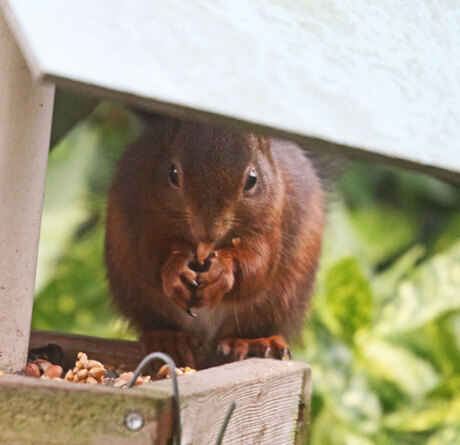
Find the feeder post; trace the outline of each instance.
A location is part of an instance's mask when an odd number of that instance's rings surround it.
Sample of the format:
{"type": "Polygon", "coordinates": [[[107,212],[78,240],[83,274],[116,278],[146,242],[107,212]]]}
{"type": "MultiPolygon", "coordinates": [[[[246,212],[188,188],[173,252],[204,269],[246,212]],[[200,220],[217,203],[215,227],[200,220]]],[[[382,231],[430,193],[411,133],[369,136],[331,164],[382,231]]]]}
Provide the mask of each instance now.
{"type": "Polygon", "coordinates": [[[8,372],[17,372],[24,368],[26,362],[29,340],[38,247],[46,168],[50,137],[54,94],[54,85],[42,85],[32,79],[31,75],[4,18],[0,12],[0,370],[8,372]]]}

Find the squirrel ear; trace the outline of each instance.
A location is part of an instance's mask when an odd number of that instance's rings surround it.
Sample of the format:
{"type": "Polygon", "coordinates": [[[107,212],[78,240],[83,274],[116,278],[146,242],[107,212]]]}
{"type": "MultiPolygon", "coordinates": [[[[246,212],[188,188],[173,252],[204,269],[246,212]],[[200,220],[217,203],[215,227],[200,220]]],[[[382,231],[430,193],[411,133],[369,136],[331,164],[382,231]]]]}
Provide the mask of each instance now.
{"type": "Polygon", "coordinates": [[[160,141],[162,141],[168,145],[172,142],[182,122],[178,119],[161,114],[157,113],[140,110],[135,109],[134,112],[140,119],[144,126],[144,130],[149,129],[153,131],[159,138],[160,141]]]}
{"type": "Polygon", "coordinates": [[[270,152],[271,144],[271,140],[269,137],[261,136],[256,136],[255,138],[256,140],[257,148],[265,154],[271,153],[270,152]]]}
{"type": "Polygon", "coordinates": [[[168,145],[172,144],[173,141],[177,135],[182,122],[178,119],[166,117],[164,119],[162,133],[163,137],[163,141],[168,145]]]}

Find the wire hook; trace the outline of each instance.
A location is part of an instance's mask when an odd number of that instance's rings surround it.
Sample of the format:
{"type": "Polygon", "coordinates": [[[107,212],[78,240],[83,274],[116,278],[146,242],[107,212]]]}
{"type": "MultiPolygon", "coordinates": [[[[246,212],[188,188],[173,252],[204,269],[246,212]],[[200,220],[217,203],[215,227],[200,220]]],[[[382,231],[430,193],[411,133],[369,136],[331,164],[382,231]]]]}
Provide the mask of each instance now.
{"type": "Polygon", "coordinates": [[[172,380],[173,392],[173,406],[175,414],[176,424],[176,444],[179,445],[181,444],[181,423],[180,414],[179,395],[176,372],[176,368],[175,363],[172,358],[168,355],[164,353],[160,352],[155,352],[146,356],[141,362],[136,369],[131,379],[127,384],[127,388],[133,387],[137,379],[146,366],[154,359],[160,359],[166,363],[169,369],[170,375],[172,380]]]}

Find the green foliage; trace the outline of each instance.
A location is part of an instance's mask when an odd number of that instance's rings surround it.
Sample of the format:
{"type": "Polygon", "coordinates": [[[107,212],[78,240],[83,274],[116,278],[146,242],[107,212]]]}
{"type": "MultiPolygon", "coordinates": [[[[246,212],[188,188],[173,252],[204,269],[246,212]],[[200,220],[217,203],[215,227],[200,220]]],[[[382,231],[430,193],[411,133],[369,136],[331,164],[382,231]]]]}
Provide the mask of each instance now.
{"type": "Polygon", "coordinates": [[[48,169],[39,255],[36,298],[34,306],[32,325],[34,329],[54,330],[106,337],[135,337],[124,321],[119,318],[110,306],[103,256],[103,248],[106,194],[117,162],[126,144],[135,138],[139,130],[136,120],[125,109],[109,104],[102,104],[91,117],[83,122],[51,152],[48,169]]]}
{"type": "MultiPolygon", "coordinates": [[[[350,167],[337,186],[342,195],[331,204],[316,291],[308,321],[305,326],[303,346],[294,351],[294,358],[311,363],[313,370],[312,445],[387,445],[406,444],[448,445],[460,442],[460,189],[423,175],[380,166],[356,163],[350,167]]],[[[109,337],[132,338],[133,334],[110,307],[103,257],[103,243],[106,193],[117,161],[123,148],[139,132],[136,120],[122,108],[105,103],[57,146],[50,156],[39,261],[38,287],[33,317],[33,327],[109,337]]]]}
{"type": "Polygon", "coordinates": [[[415,174],[377,167],[356,165],[343,178],[344,200],[332,206],[324,248],[324,254],[310,321],[305,327],[303,348],[296,351],[295,358],[305,360],[312,365],[314,378],[313,419],[311,444],[429,444],[460,443],[460,414],[459,410],[460,376],[460,242],[458,208],[460,193],[455,187],[415,174]]]}
{"type": "Polygon", "coordinates": [[[330,326],[334,334],[341,336],[348,342],[352,342],[355,334],[358,330],[368,327],[372,318],[372,297],[368,281],[363,277],[356,259],[351,256],[339,261],[327,271],[326,280],[326,303],[329,308],[329,312],[332,316],[330,319],[330,326]]]}

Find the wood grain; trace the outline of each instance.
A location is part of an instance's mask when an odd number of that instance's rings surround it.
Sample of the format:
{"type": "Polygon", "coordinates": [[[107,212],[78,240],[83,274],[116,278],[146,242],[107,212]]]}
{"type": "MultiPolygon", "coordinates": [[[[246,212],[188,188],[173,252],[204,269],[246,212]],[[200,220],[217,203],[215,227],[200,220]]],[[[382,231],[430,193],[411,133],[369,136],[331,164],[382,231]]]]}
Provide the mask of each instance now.
{"type": "MultiPolygon", "coordinates": [[[[233,415],[224,438],[224,444],[294,444],[305,444],[308,434],[311,394],[311,370],[309,366],[298,362],[266,359],[251,359],[213,368],[182,376],[178,379],[181,409],[183,436],[183,444],[214,444],[227,411],[233,401],[237,401],[237,407],[233,415]]],[[[102,339],[75,335],[32,331],[31,346],[38,347],[51,343],[59,344],[65,352],[82,350],[104,362],[105,358],[114,363],[122,362],[135,364],[136,358],[142,355],[137,342],[102,339]]],[[[147,386],[135,388],[134,391],[156,394],[166,394],[172,397],[171,380],[163,380],[147,386]]],[[[72,390],[73,385],[69,384],[66,390],[72,390]]]]}
{"type": "Polygon", "coordinates": [[[171,433],[171,403],[169,394],[161,389],[146,391],[120,389],[47,380],[16,376],[0,376],[0,444],[70,444],[132,444],[136,445],[165,444],[171,433]],[[125,427],[125,416],[132,412],[140,413],[144,420],[144,427],[135,433],[125,427]]]}
{"type": "MultiPolygon", "coordinates": [[[[186,375],[178,379],[181,402],[183,437],[183,443],[201,445],[214,444],[227,411],[232,402],[236,401],[237,405],[224,437],[224,444],[293,444],[295,439],[300,402],[310,403],[309,393],[305,391],[305,380],[310,381],[310,368],[305,364],[267,359],[251,359],[201,371],[192,375],[186,375]]],[[[156,382],[154,386],[168,388],[170,381],[156,382]]]]}

